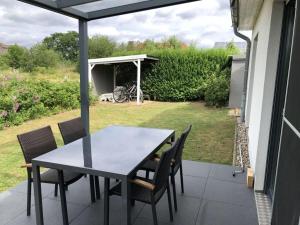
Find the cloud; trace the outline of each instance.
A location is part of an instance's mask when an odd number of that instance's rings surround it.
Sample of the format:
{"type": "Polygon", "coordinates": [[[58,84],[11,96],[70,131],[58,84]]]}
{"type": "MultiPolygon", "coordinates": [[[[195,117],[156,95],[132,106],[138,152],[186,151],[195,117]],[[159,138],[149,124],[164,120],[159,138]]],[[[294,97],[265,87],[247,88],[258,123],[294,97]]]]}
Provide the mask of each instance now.
{"type": "MultiPolygon", "coordinates": [[[[181,5],[146,11],[89,22],[89,35],[101,34],[110,36],[115,40],[119,42],[124,42],[130,40],[137,40],[142,41],[146,39],[158,40],[173,35],[185,41],[196,43],[200,47],[212,47],[215,41],[231,41],[234,37],[231,26],[231,20],[228,0],[203,0],[181,5]]],[[[66,32],[72,30],[78,31],[78,24],[77,20],[14,0],[0,0],[0,42],[11,44],[15,43],[29,47],[41,41],[47,36],[56,32],[66,32]]]]}

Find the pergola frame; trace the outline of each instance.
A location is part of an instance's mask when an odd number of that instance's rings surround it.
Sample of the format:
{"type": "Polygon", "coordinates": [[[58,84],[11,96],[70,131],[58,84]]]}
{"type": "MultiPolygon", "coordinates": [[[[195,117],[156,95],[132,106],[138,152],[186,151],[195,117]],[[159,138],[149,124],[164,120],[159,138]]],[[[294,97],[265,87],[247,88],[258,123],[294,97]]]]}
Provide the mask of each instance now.
{"type": "MultiPolygon", "coordinates": [[[[90,133],[89,118],[89,76],[88,53],[88,21],[120,15],[152,9],[197,1],[201,0],[113,0],[41,0],[17,0],[19,1],[52,11],[74,18],[78,19],[79,23],[80,68],[80,85],[81,107],[81,116],[85,130],[88,134],[90,133]],[[98,2],[98,4],[91,7],[85,7],[89,4],[93,4],[98,2]],[[85,10],[89,8],[92,10],[85,10]]],[[[38,198],[35,198],[36,208],[36,221],[37,225],[43,225],[43,213],[40,209],[41,202],[39,202],[38,198]]],[[[130,223],[130,219],[126,213],[125,213],[121,219],[130,223]]]]}

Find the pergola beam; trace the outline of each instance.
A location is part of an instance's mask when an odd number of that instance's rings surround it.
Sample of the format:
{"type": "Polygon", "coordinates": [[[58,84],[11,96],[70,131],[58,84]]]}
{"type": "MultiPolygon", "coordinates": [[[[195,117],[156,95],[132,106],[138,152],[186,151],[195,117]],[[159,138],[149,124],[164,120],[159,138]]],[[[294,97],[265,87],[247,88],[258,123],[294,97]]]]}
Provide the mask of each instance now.
{"type": "Polygon", "coordinates": [[[56,3],[57,3],[57,7],[60,8],[65,8],[74,6],[81,5],[88,3],[100,1],[101,0],[57,0],[56,3]]]}
{"type": "Polygon", "coordinates": [[[105,18],[113,16],[121,15],[131,13],[147,10],[165,7],[175,5],[192,2],[198,1],[200,0],[165,0],[153,1],[147,0],[149,1],[143,1],[135,3],[119,6],[114,7],[106,9],[98,10],[90,12],[87,13],[88,17],[88,20],[91,20],[105,18]]]}
{"type": "MultiPolygon", "coordinates": [[[[158,8],[187,3],[191,2],[200,1],[198,0],[143,0],[139,2],[134,3],[130,3],[118,6],[118,1],[116,1],[116,6],[110,8],[102,9],[97,9],[97,6],[94,11],[84,12],[78,9],[73,8],[72,6],[83,5],[89,3],[96,2],[100,2],[103,0],[55,0],[57,1],[49,0],[17,0],[26,3],[55,12],[71,17],[78,19],[92,20],[110,17],[120,15],[136,12],[158,8]]],[[[122,0],[119,1],[122,2],[122,0]]]]}
{"type": "Polygon", "coordinates": [[[62,9],[58,8],[57,3],[53,1],[45,0],[18,0],[18,1],[26,3],[32,5],[58,13],[62,14],[63,15],[77,19],[87,19],[87,14],[81,11],[71,8],[66,9],[62,9]]]}

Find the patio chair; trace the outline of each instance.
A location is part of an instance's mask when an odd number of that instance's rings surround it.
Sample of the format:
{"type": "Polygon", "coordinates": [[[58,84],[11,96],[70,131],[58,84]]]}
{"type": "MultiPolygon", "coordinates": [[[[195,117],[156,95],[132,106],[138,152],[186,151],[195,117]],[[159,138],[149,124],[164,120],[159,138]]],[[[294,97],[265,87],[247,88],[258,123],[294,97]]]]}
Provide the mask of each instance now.
{"type": "MultiPolygon", "coordinates": [[[[65,145],[75,141],[86,136],[87,134],[84,127],[82,122],[81,117],[78,117],[73,119],[66,121],[58,123],[58,126],[63,139],[63,141],[65,145]]],[[[90,176],[90,181],[91,193],[93,193],[94,193],[94,177],[95,179],[96,195],[97,199],[101,199],[100,190],[99,179],[96,175],[95,177],[91,175],[90,176]]],[[[92,203],[93,202],[95,202],[95,198],[93,194],[91,196],[92,203]]],[[[57,195],[57,191],[58,187],[56,184],[55,189],[55,195],[57,195]]]]}
{"type": "MultiPolygon", "coordinates": [[[[25,160],[26,164],[21,167],[28,169],[27,170],[27,178],[28,176],[27,183],[28,183],[27,190],[27,216],[31,215],[30,214],[31,208],[31,183],[33,182],[32,173],[32,165],[31,163],[32,159],[41,155],[49,152],[56,149],[57,147],[50,125],[46,127],[42,128],[22,134],[17,135],[18,140],[22,150],[25,160]]],[[[58,171],[53,169],[49,169],[41,174],[41,182],[44,183],[55,184],[59,184],[58,171]]],[[[65,188],[66,186],[71,184],[75,182],[81,178],[82,174],[66,171],[64,171],[64,187],[60,189],[61,195],[64,194],[65,188]]]]}
{"type": "MultiPolygon", "coordinates": [[[[176,150],[173,158],[172,161],[170,173],[171,181],[173,190],[173,194],[174,206],[176,212],[177,210],[177,204],[176,191],[175,176],[179,170],[180,172],[181,188],[181,192],[184,193],[183,171],[182,162],[182,156],[185,142],[191,130],[192,126],[193,125],[189,125],[181,135],[180,138],[178,138],[176,150]]],[[[145,164],[139,169],[141,170],[145,170],[146,172],[146,177],[148,180],[149,176],[149,172],[155,172],[160,160],[159,156],[156,154],[153,158],[145,162],[145,164]]],[[[170,141],[169,144],[171,144],[170,141]]]]}
{"type": "MultiPolygon", "coordinates": [[[[151,205],[153,217],[154,225],[158,225],[157,215],[156,210],[156,206],[157,202],[161,199],[167,189],[168,204],[169,208],[170,220],[173,221],[173,216],[171,198],[169,183],[169,174],[171,162],[175,152],[176,144],[173,144],[171,148],[167,151],[163,152],[157,167],[155,171],[153,180],[145,179],[147,178],[136,177],[130,181],[131,185],[129,198],[131,202],[138,201],[151,205]]],[[[108,195],[116,195],[121,196],[121,183],[116,184],[111,190],[110,188],[108,195]]],[[[109,217],[109,196],[105,206],[107,208],[107,212],[106,216],[109,217]]]]}

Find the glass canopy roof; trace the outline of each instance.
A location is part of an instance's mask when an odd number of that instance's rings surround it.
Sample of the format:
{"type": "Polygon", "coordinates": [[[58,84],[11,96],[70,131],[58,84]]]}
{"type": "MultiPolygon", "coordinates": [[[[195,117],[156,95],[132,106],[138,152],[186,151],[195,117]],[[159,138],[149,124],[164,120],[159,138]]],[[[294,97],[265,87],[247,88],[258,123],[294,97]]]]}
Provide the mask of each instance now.
{"type": "Polygon", "coordinates": [[[135,12],[151,9],[191,2],[198,1],[200,0],[18,0],[26,3],[40,7],[66,15],[72,17],[79,19],[90,20],[98,19],[103,18],[125,14],[135,12]]]}

